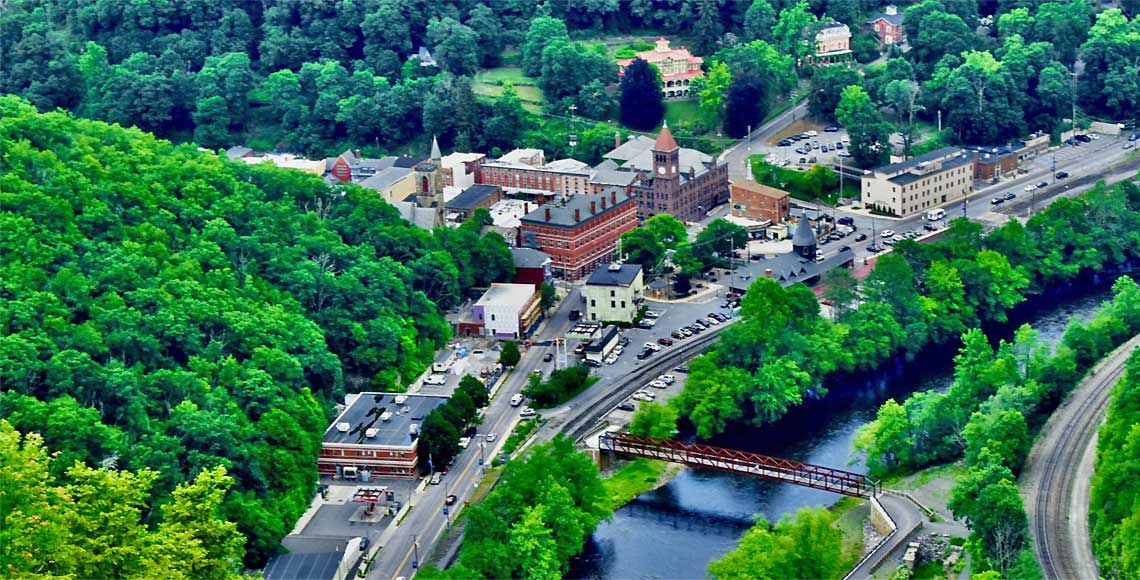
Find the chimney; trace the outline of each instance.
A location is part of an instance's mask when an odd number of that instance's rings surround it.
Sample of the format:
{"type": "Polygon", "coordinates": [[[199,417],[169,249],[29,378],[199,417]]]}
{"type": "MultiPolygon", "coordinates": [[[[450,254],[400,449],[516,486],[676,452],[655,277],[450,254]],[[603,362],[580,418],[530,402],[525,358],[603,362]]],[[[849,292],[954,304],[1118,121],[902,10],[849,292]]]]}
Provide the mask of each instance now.
{"type": "Polygon", "coordinates": [[[766,268],[765,271],[765,277],[771,279],[772,277],[772,269],[770,268],[766,268]]]}
{"type": "Polygon", "coordinates": [[[548,223],[551,219],[551,212],[549,207],[548,206],[545,210],[545,219],[548,223]]]}
{"type": "Polygon", "coordinates": [[[596,212],[596,202],[592,200],[591,199],[590,206],[590,211],[591,215],[595,214],[596,212]]]}
{"type": "Polygon", "coordinates": [[[361,150],[358,149],[354,151],[355,156],[358,158],[362,158],[362,155],[361,150]]]}
{"type": "Polygon", "coordinates": [[[897,8],[896,6],[892,4],[893,5],[888,5],[885,9],[886,16],[887,15],[895,15],[898,13],[897,8]]]}
{"type": "Polygon", "coordinates": [[[580,213],[580,209],[575,208],[574,212],[574,216],[575,222],[580,222],[581,220],[580,213]]]}
{"type": "Polygon", "coordinates": [[[601,196],[601,207],[603,211],[606,209],[606,198],[603,196],[601,196]]]}
{"type": "Polygon", "coordinates": [[[621,146],[621,141],[620,132],[615,132],[615,148],[617,148],[621,146]]]}
{"type": "Polygon", "coordinates": [[[530,203],[525,201],[524,206],[524,215],[530,213],[531,209],[530,208],[530,203]]]}

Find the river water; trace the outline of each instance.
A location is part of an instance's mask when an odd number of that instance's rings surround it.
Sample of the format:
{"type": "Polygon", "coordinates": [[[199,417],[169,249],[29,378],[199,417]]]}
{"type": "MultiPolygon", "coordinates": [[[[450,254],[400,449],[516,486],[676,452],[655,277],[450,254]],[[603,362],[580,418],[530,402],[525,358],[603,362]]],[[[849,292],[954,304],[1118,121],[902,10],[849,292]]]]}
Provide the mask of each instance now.
{"type": "MultiPolygon", "coordinates": [[[[590,579],[630,579],[635,578],[698,579],[707,577],[708,563],[734,548],[742,534],[751,526],[755,514],[762,514],[771,522],[806,506],[830,506],[840,497],[827,492],[714,471],[687,469],[665,486],[640,496],[615,512],[611,521],[602,523],[586,544],[584,553],[571,563],[570,577],[590,579]]],[[[828,384],[829,395],[821,400],[807,401],[777,422],[758,429],[741,429],[721,435],[714,444],[860,472],[865,468],[851,453],[851,442],[856,430],[871,419],[882,402],[892,397],[901,402],[912,391],[947,388],[952,380],[952,348],[923,353],[914,362],[881,371],[869,379],[835,379],[841,384],[828,384]]],[[[1039,331],[1042,340],[1055,345],[1072,317],[1087,320],[1111,293],[1102,280],[1085,284],[1079,296],[1037,300],[1035,306],[1014,311],[1011,323],[990,330],[991,337],[1009,338],[1018,324],[1026,321],[1039,331]]]]}

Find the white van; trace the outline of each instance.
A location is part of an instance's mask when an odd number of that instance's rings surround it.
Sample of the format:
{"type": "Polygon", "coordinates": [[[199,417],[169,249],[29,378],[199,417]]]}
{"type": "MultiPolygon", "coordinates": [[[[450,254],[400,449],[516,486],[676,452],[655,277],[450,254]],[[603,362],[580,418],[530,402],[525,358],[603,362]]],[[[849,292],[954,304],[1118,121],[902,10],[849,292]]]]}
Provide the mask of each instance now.
{"type": "Polygon", "coordinates": [[[937,209],[931,210],[927,213],[926,217],[928,221],[940,221],[944,219],[946,214],[944,209],[939,208],[937,209]]]}
{"type": "Polygon", "coordinates": [[[446,363],[432,363],[432,373],[445,373],[450,369],[450,364],[446,363]]]}
{"type": "Polygon", "coordinates": [[[523,394],[514,394],[510,400],[510,405],[513,407],[518,407],[523,401],[523,394]]]}

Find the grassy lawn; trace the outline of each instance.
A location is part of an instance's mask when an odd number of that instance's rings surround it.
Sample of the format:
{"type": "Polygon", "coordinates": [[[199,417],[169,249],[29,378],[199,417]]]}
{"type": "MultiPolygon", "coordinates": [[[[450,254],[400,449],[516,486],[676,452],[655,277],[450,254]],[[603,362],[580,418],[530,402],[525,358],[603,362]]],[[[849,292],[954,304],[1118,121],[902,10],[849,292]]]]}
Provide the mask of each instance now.
{"type": "MultiPolygon", "coordinates": [[[[831,206],[835,206],[839,197],[840,180],[838,173],[822,165],[813,166],[809,171],[803,171],[772,165],[766,162],[766,155],[752,155],[752,170],[754,178],[757,182],[772,187],[788,191],[793,198],[810,202],[819,201],[831,206]]],[[[852,184],[850,180],[845,180],[844,191],[846,197],[859,197],[859,184],[852,184]]]]}
{"type": "Polygon", "coordinates": [[[527,438],[532,433],[538,428],[539,424],[538,417],[531,420],[521,421],[516,425],[514,430],[508,437],[501,450],[501,455],[505,457],[513,453],[527,438]]]}
{"type": "Polygon", "coordinates": [[[542,92],[536,85],[536,79],[524,75],[519,67],[505,66],[481,71],[475,77],[472,87],[475,94],[487,97],[496,97],[501,96],[504,82],[512,83],[524,106],[529,111],[535,113],[541,112],[541,108],[545,101],[542,92]]]}
{"type": "Polygon", "coordinates": [[[618,469],[609,477],[603,480],[603,484],[607,495],[603,498],[601,507],[607,512],[611,512],[627,503],[638,495],[653,488],[669,464],[662,461],[639,458],[626,463],[618,469]]]}
{"type": "Polygon", "coordinates": [[[836,515],[835,525],[843,532],[843,554],[844,568],[848,569],[854,566],[861,556],[863,545],[863,521],[869,516],[870,506],[865,500],[847,497],[842,499],[829,509],[836,515]]]}

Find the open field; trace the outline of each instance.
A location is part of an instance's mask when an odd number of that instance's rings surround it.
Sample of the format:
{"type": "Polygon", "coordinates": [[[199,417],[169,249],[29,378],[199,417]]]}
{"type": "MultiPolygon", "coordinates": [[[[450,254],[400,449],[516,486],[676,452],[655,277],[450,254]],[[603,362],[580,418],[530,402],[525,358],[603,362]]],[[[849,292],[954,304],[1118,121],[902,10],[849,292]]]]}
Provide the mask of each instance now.
{"type": "Polygon", "coordinates": [[[474,77],[473,90],[478,96],[495,97],[501,96],[504,82],[512,83],[524,106],[530,112],[541,112],[541,108],[545,101],[541,90],[537,87],[535,79],[524,75],[519,67],[500,67],[481,71],[474,77]]]}

